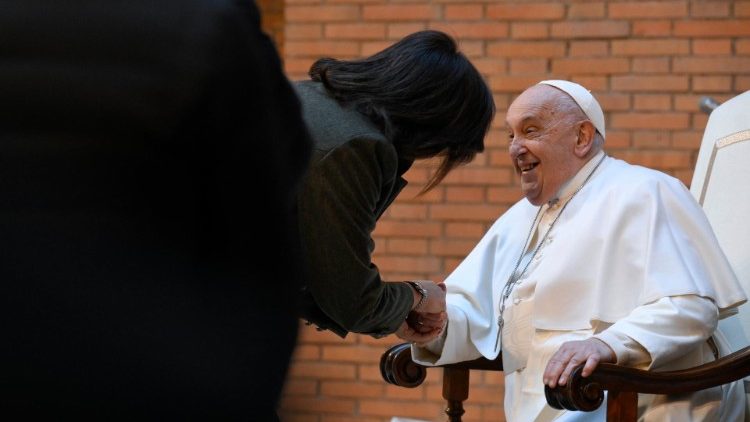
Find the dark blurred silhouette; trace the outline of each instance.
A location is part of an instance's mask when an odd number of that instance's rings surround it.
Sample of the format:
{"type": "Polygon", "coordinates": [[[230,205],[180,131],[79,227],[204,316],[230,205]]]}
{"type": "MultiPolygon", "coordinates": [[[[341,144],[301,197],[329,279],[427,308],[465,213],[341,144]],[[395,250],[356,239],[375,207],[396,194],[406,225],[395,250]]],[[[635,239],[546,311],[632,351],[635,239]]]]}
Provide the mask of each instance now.
{"type": "Polygon", "coordinates": [[[297,331],[294,297],[299,287],[298,254],[290,220],[295,187],[306,166],[310,148],[297,100],[282,72],[274,46],[260,30],[257,8],[249,1],[212,0],[50,1],[25,0],[0,3],[0,309],[3,323],[0,357],[0,415],[21,414],[26,421],[45,414],[58,419],[155,419],[272,420],[297,331]]]}

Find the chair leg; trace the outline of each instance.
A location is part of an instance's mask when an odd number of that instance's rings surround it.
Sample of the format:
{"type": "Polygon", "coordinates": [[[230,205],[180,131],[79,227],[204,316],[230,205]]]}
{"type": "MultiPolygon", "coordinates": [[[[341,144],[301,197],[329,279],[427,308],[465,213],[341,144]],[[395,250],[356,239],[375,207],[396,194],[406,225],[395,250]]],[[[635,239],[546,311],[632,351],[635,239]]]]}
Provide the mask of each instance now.
{"type": "Polygon", "coordinates": [[[610,390],[607,394],[607,422],[635,422],[637,419],[638,396],[636,392],[619,392],[610,390]]]}
{"type": "Polygon", "coordinates": [[[444,368],[443,385],[443,397],[447,402],[447,407],[445,411],[448,417],[448,422],[461,422],[461,417],[465,412],[463,408],[463,401],[468,398],[469,390],[469,369],[449,368],[444,368]]]}

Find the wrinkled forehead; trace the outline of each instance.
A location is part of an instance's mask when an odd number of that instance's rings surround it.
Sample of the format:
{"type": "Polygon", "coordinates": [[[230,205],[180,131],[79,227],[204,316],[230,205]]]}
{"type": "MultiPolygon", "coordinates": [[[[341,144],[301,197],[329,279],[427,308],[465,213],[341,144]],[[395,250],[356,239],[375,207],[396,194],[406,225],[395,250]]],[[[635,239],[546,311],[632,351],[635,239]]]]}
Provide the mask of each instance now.
{"type": "Polygon", "coordinates": [[[506,126],[513,126],[527,120],[539,120],[558,119],[563,110],[559,105],[562,93],[557,89],[547,85],[534,85],[523,92],[511,103],[506,114],[506,126]]]}

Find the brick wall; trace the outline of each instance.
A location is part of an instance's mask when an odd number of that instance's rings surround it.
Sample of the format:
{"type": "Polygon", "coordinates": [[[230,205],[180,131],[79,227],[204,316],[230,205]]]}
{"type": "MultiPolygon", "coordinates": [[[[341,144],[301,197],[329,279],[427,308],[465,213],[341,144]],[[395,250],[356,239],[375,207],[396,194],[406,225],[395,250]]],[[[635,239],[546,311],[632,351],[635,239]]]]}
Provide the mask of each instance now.
{"type": "MultiPolygon", "coordinates": [[[[470,0],[285,0],[284,55],[290,79],[303,79],[308,66],[319,56],[351,58],[374,53],[410,32],[431,27],[453,34],[492,87],[498,109],[494,127],[486,141],[486,151],[471,164],[452,173],[441,186],[423,197],[414,197],[432,169],[428,164],[416,165],[406,176],[411,183],[377,225],[375,262],[390,280],[413,278],[443,280],[481,236],[490,223],[521,196],[507,157],[507,141],[502,129],[507,104],[527,86],[543,79],[560,78],[578,81],[593,91],[605,108],[607,123],[606,151],[613,156],[662,170],[689,183],[707,116],[697,109],[698,98],[708,94],[721,102],[750,88],[750,1],[535,1],[518,2],[470,0]]],[[[304,326],[281,407],[283,422],[385,422],[395,415],[430,420],[443,420],[439,371],[432,371],[423,387],[405,390],[384,384],[377,367],[381,352],[399,341],[395,336],[379,340],[353,334],[344,340],[304,326]]],[[[471,375],[472,391],[466,406],[465,421],[502,421],[502,375],[476,372],[471,375]]]]}

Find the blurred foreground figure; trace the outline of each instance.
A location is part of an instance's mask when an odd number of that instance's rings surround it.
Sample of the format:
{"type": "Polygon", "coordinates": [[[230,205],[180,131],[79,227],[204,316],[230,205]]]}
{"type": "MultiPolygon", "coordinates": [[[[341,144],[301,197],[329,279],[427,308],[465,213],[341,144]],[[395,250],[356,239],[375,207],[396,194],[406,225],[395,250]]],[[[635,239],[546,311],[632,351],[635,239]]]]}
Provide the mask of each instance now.
{"type": "Polygon", "coordinates": [[[294,93],[282,73],[276,51],[259,28],[258,10],[249,1],[101,1],[49,2],[24,0],[4,3],[0,19],[0,129],[0,267],[3,346],[0,353],[0,413],[23,414],[26,421],[47,414],[56,419],[141,420],[270,420],[272,416],[297,333],[292,298],[298,289],[298,259],[289,230],[295,188],[308,160],[309,144],[294,93]]]}

